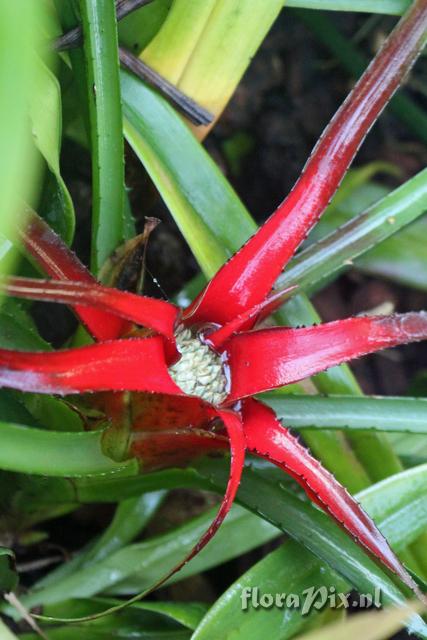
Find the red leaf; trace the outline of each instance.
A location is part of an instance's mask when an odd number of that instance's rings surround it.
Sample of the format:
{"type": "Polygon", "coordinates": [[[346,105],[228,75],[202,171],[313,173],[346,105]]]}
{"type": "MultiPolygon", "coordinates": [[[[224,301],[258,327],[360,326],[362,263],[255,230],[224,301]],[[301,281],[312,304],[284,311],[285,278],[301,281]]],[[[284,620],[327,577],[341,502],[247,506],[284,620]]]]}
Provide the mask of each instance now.
{"type": "Polygon", "coordinates": [[[298,441],[277,419],[272,410],[259,402],[249,398],[243,404],[243,421],[248,452],[249,451],[271,461],[297,480],[310,497],[314,501],[355,539],[363,547],[367,549],[390,569],[425,602],[425,597],[389,546],[386,540],[368,515],[348,492],[298,441]]]}
{"type": "MultiPolygon", "coordinates": [[[[217,454],[229,449],[228,437],[216,429],[212,429],[212,408],[200,398],[189,396],[168,396],[161,394],[132,393],[128,405],[120,410],[125,411],[125,420],[131,415],[132,428],[131,453],[140,459],[144,471],[187,465],[197,456],[202,456],[213,452],[217,454]]],[[[114,398],[115,394],[102,394],[100,408],[107,415],[113,415],[116,422],[123,423],[123,418],[115,409],[114,398]]]]}
{"type": "MultiPolygon", "coordinates": [[[[226,491],[216,515],[210,526],[186,557],[150,588],[150,592],[158,588],[177,572],[203,549],[215,534],[227,515],[234,501],[239,486],[244,463],[245,453],[245,437],[242,424],[240,418],[236,413],[225,410],[218,410],[212,409],[211,414],[221,419],[227,431],[229,439],[231,456],[230,467],[230,473],[226,491]]],[[[148,591],[143,594],[147,595],[148,591]]]]}
{"type": "MultiPolygon", "coordinates": [[[[19,230],[22,239],[27,250],[46,274],[56,279],[67,280],[89,284],[98,284],[96,280],[56,233],[32,210],[26,209],[27,222],[25,227],[19,230]]],[[[96,340],[106,340],[116,338],[122,334],[127,324],[120,318],[93,308],[76,306],[75,311],[90,333],[96,340]]]]}
{"type": "Polygon", "coordinates": [[[427,311],[390,316],[351,318],[305,328],[274,328],[238,334],[230,339],[227,345],[228,362],[231,373],[231,390],[227,402],[235,401],[241,398],[298,381],[331,367],[369,353],[401,344],[427,339],[427,311]]]}
{"type": "Polygon", "coordinates": [[[281,306],[291,291],[293,291],[298,287],[292,286],[274,293],[259,304],[238,316],[220,328],[205,336],[206,343],[215,350],[221,351],[226,342],[235,334],[241,331],[250,329],[258,322],[262,320],[269,315],[276,309],[281,306]]]}
{"type": "Polygon", "coordinates": [[[26,278],[10,278],[2,284],[0,280],[0,289],[6,290],[9,295],[25,298],[58,302],[74,306],[82,306],[110,313],[125,320],[147,327],[165,336],[170,339],[174,339],[174,329],[178,314],[178,308],[164,301],[137,295],[112,288],[104,287],[95,283],[89,284],[79,282],[38,280],[26,278]]]}
{"type": "Polygon", "coordinates": [[[169,375],[165,360],[163,339],[159,336],[142,339],[138,338],[99,343],[79,348],[55,352],[31,353],[0,349],[0,386],[41,393],[68,394],[101,391],[143,391],[179,395],[183,393],[169,375]]]}
{"type": "Polygon", "coordinates": [[[399,85],[422,49],[427,22],[427,2],[423,0],[413,4],[411,8],[401,20],[323,133],[293,190],[258,232],[220,270],[190,307],[194,322],[213,322],[224,324],[262,301],[268,293],[279,274],[325,209],[339,185],[364,138],[399,85]]]}

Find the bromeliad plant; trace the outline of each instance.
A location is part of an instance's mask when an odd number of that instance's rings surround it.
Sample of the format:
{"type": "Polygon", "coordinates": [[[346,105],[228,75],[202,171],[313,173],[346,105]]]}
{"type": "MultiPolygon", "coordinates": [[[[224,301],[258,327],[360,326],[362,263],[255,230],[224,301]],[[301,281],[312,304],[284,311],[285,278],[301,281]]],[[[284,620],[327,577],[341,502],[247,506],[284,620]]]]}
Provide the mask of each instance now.
{"type": "Polygon", "coordinates": [[[92,404],[104,414],[110,425],[109,453],[120,459],[136,456],[145,470],[186,463],[198,455],[231,449],[231,467],[227,489],[215,520],[188,557],[168,574],[167,578],[198,552],[212,537],[231,507],[238,488],[246,452],[268,459],[296,479],[313,501],[336,520],[356,540],[402,579],[421,599],[425,599],[417,585],[390,548],[386,540],[352,496],[335,479],[255,395],[303,379],[328,368],[381,349],[427,338],[427,312],[379,317],[357,317],[305,328],[257,327],[278,308],[294,288],[273,291],[274,282],[325,209],[339,185],[363,139],[413,64],[425,41],[427,29],[427,0],[417,0],[392,34],[324,132],[294,189],[256,234],[219,271],[188,308],[181,310],[172,304],[100,285],[44,221],[31,212],[21,234],[25,247],[51,280],[11,278],[1,286],[12,296],[71,304],[96,344],[45,354],[0,349],[0,385],[24,391],[65,395],[90,393],[92,404]]]}

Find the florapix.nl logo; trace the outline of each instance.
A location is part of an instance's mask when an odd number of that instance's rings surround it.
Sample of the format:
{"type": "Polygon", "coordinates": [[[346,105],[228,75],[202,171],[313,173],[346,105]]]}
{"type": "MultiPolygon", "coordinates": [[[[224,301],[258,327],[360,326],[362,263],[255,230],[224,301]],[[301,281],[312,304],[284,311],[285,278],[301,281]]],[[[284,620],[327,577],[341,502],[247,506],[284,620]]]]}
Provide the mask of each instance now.
{"type": "Polygon", "coordinates": [[[311,611],[315,610],[319,611],[327,607],[336,609],[343,608],[347,609],[353,607],[362,608],[381,607],[381,590],[377,587],[372,593],[356,594],[357,595],[339,592],[333,586],[329,587],[325,586],[312,586],[299,593],[275,593],[261,592],[259,587],[246,587],[241,590],[241,607],[244,612],[251,608],[256,609],[266,609],[277,608],[296,609],[300,611],[302,615],[308,615],[311,611]]]}

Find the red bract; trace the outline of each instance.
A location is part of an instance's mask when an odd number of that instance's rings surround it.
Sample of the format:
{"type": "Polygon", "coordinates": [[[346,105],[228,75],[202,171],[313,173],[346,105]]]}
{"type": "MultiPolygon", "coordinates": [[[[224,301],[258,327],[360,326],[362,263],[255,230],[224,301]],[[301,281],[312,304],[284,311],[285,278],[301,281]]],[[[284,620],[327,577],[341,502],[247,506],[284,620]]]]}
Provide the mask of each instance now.
{"type": "Polygon", "coordinates": [[[424,42],[426,2],[415,2],[405,18],[401,21],[325,130],[306,165],[302,174],[289,195],[255,235],[228,262],[217,274],[190,308],[193,322],[206,321],[224,323],[262,301],[283,269],[320,216],[334,194],[365,136],[413,63],[424,42]]]}
{"type": "Polygon", "coordinates": [[[168,303],[100,286],[50,228],[35,215],[30,215],[27,227],[20,232],[27,249],[53,281],[13,278],[3,285],[10,295],[70,304],[98,344],[52,353],[29,353],[0,350],[0,384],[22,390],[58,394],[105,392],[92,398],[116,429],[128,424],[131,438],[127,454],[140,457],[145,469],[184,463],[199,454],[231,448],[231,471],[226,493],[213,524],[183,563],[196,554],[210,539],[231,507],[239,484],[246,450],[273,462],[295,478],[313,500],[422,598],[422,594],[369,517],[349,494],[276,418],[271,410],[249,396],[306,378],[327,368],[380,349],[427,338],[427,312],[383,317],[358,317],[305,328],[252,328],[288,296],[290,291],[270,293],[275,280],[325,208],[338,187],[362,140],[418,55],[427,29],[427,0],[418,0],[400,23],[327,128],[293,191],[268,221],[217,274],[185,312],[168,303]]]}

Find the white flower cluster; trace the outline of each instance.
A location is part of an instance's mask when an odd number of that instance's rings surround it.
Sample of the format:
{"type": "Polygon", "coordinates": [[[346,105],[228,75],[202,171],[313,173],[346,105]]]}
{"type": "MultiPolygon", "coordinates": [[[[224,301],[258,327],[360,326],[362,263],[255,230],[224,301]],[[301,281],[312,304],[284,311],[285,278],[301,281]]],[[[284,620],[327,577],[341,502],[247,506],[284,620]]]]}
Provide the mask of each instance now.
{"type": "Polygon", "coordinates": [[[187,328],[179,328],[176,334],[176,341],[181,357],[176,363],[169,368],[169,373],[177,385],[188,395],[195,395],[212,404],[217,405],[221,404],[227,396],[227,380],[220,357],[187,328]]]}

